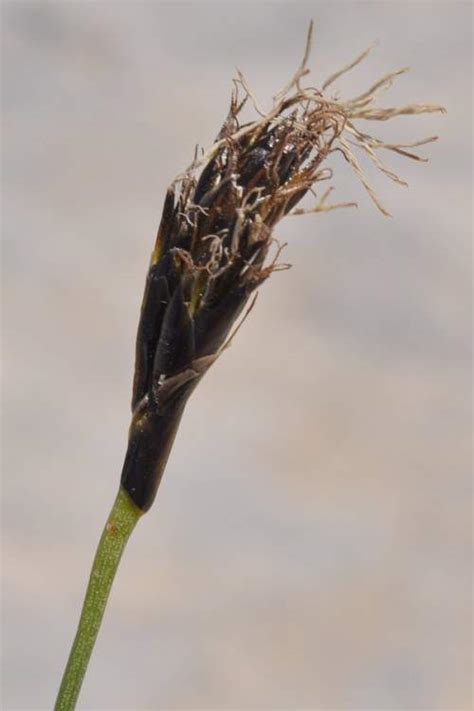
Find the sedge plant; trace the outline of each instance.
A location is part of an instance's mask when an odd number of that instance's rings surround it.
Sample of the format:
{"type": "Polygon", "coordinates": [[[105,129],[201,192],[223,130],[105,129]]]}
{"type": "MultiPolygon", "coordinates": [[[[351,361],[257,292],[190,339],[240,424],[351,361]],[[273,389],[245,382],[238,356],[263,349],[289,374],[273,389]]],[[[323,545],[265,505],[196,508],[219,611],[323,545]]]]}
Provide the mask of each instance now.
{"type": "Polygon", "coordinates": [[[274,236],[274,227],[285,216],[352,206],[356,203],[328,204],[330,189],[320,191],[320,184],[332,176],[324,161],[337,150],[360,179],[381,213],[389,215],[365,177],[357,153],[362,152],[382,172],[397,183],[404,184],[397,174],[383,163],[379,154],[390,151],[415,160],[425,160],[412,150],[437,138],[433,137],[407,144],[386,142],[361,129],[360,122],[386,121],[394,117],[442,111],[440,105],[414,104],[394,108],[378,106],[378,97],[404,69],[387,74],[353,99],[344,100],[327,92],[335,81],[366,58],[370,48],[317,87],[304,85],[312,31],[311,23],[302,64],[284,88],[274,96],[270,111],[262,110],[241,72],[237,72],[229,112],[210,151],[199,157],[197,152],[190,167],[173,181],[165,196],[162,216],[148,270],[137,335],[131,423],[119,490],[97,548],[76,634],[55,705],[56,711],[71,711],[75,707],[121,556],[135,525],[153,504],[187,400],[210,367],[230,344],[236,330],[254,304],[256,290],[276,271],[289,267],[279,261],[281,248],[274,236]],[[258,115],[254,121],[242,123],[239,116],[247,101],[258,115]],[[313,207],[297,207],[307,194],[316,196],[313,207]]]}

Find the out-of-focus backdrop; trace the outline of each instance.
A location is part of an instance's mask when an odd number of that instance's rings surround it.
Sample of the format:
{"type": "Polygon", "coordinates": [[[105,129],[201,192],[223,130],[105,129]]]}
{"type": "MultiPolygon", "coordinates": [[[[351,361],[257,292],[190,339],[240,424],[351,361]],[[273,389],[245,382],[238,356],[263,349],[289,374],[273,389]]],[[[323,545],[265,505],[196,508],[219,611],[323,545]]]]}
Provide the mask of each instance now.
{"type": "Polygon", "coordinates": [[[454,2],[193,3],[36,1],[2,3],[3,107],[4,468],[3,473],[3,709],[50,709],[75,629],[95,544],[117,488],[127,436],[135,332],[147,264],[167,183],[190,162],[196,142],[209,147],[226,112],[235,66],[241,67],[264,105],[287,80],[300,60],[309,18],[317,23],[311,67],[315,86],[378,38],[381,44],[365,63],[338,83],[341,93],[359,93],[383,73],[409,64],[412,68],[383,103],[430,101],[446,105],[449,114],[398,119],[375,129],[394,141],[440,134],[442,140],[421,150],[432,158],[428,166],[393,157],[392,164],[411,185],[404,190],[368,169],[393,217],[382,218],[342,159],[334,159],[336,200],[358,200],[360,209],[287,219],[277,230],[293,269],[276,275],[262,288],[258,304],[233,344],[201,384],[189,404],[155,506],[138,527],[123,560],[81,697],[81,709],[180,709],[217,711],[261,709],[470,710],[470,371],[471,41],[472,5],[454,2]]]}

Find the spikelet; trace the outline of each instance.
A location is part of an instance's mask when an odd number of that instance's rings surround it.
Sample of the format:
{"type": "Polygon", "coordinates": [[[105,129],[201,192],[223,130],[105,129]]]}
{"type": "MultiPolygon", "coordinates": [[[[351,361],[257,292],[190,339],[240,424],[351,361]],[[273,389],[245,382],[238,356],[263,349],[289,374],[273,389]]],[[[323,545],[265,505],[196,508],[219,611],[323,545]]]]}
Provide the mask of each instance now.
{"type": "Polygon", "coordinates": [[[382,214],[389,214],[365,176],[356,153],[363,152],[385,176],[403,186],[404,181],[380,159],[380,151],[391,151],[415,160],[426,160],[411,149],[436,140],[436,136],[408,144],[387,143],[359,129],[358,120],[385,121],[397,116],[444,111],[442,107],[429,104],[413,104],[397,108],[378,107],[377,98],[406,68],[387,74],[355,98],[347,100],[326,96],[326,91],[338,78],[358,65],[370,53],[371,47],[323,82],[321,89],[302,86],[307,69],[313,26],[311,22],[302,63],[285,87],[274,96],[271,110],[264,112],[240,70],[236,75],[229,113],[212,148],[200,158],[197,150],[192,163],[169,187],[147,278],[138,332],[129,445],[122,475],[122,484],[139,508],[146,511],[153,502],[186,401],[201,378],[231,340],[230,331],[257,288],[276,270],[289,267],[278,260],[282,248],[273,237],[274,226],[285,216],[355,206],[355,202],[327,203],[333,188],[327,189],[312,208],[295,207],[307,193],[313,192],[315,184],[332,178],[332,172],[323,163],[335,151],[341,152],[382,214]],[[253,122],[241,124],[238,117],[245,103],[250,101],[259,117],[253,122]],[[272,244],[276,247],[275,256],[268,258],[272,244]]]}

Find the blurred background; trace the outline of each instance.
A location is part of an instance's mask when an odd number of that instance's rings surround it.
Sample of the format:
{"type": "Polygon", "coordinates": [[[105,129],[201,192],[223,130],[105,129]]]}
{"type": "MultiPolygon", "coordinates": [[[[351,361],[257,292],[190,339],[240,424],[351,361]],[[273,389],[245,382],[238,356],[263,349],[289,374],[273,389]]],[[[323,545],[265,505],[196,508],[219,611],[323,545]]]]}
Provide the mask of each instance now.
{"type": "Polygon", "coordinates": [[[394,141],[440,134],[442,140],[420,151],[431,156],[428,166],[394,156],[390,163],[411,185],[402,189],[368,168],[369,176],[394,218],[384,219],[340,157],[334,160],[336,200],[358,200],[359,209],[287,219],[276,231],[293,269],[273,276],[261,290],[258,304],[231,348],[212,369],[190,400],[155,506],[138,527],[125,554],[81,696],[80,709],[178,709],[220,711],[273,709],[466,711],[471,708],[470,568],[470,436],[471,42],[472,5],[466,2],[192,2],[10,2],[2,2],[3,100],[3,456],[3,709],[51,709],[73,636],[96,543],[117,488],[127,437],[135,334],[145,274],[167,184],[190,162],[196,142],[209,147],[227,111],[232,77],[238,65],[265,106],[299,64],[310,17],[316,25],[311,67],[315,86],[378,38],[381,44],[368,60],[336,84],[343,95],[360,93],[379,76],[405,65],[412,67],[381,103],[436,102],[449,108],[446,116],[409,117],[371,128],[394,141]]]}

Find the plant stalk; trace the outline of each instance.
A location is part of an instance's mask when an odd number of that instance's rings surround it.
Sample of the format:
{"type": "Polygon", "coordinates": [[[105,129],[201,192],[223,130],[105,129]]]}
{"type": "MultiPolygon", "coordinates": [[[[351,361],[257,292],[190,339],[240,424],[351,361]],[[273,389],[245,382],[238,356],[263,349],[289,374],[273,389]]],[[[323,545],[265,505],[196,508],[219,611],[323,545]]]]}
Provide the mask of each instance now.
{"type": "Polygon", "coordinates": [[[111,588],[121,557],[130,536],[143,511],[135,505],[125,490],[121,486],[100,539],[93,564],[77,631],[65,670],[55,705],[55,711],[73,711],[75,706],[100,627],[111,588]]]}

